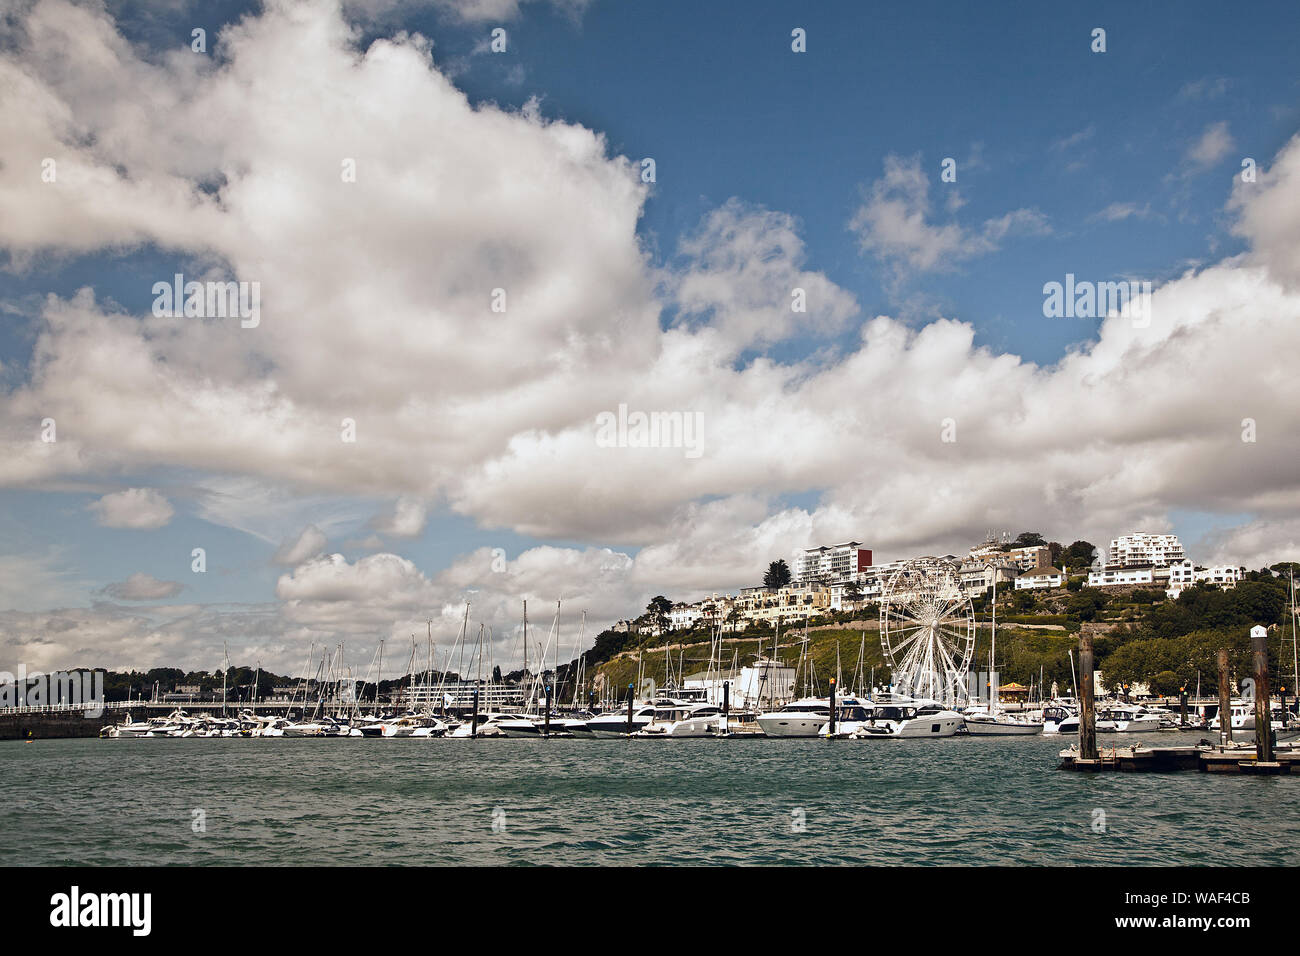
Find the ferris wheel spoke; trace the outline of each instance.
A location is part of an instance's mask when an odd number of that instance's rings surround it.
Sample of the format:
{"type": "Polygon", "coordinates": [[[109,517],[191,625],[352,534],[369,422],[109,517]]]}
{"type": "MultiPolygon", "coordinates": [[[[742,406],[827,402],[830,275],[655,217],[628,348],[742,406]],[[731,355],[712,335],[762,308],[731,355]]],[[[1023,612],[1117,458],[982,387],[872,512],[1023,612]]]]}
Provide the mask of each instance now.
{"type": "Polygon", "coordinates": [[[966,599],[959,594],[948,599],[944,605],[943,609],[939,616],[939,620],[943,620],[949,617],[955,611],[966,603],[966,599]]]}
{"type": "Polygon", "coordinates": [[[908,669],[913,668],[924,652],[924,643],[919,641],[914,643],[906,652],[901,655],[901,659],[898,665],[899,669],[908,669]]]}
{"type": "Polygon", "coordinates": [[[949,674],[957,674],[961,669],[950,654],[947,647],[941,642],[937,642],[937,647],[944,661],[946,669],[949,674]]]}
{"type": "Polygon", "coordinates": [[[904,653],[907,648],[921,636],[924,634],[926,629],[922,626],[918,626],[907,630],[901,630],[897,633],[901,636],[898,640],[890,642],[890,646],[896,655],[904,653]]]}
{"type": "Polygon", "coordinates": [[[962,634],[953,627],[941,627],[937,629],[940,640],[955,654],[959,652],[964,659],[967,655],[967,646],[973,644],[973,640],[962,634]]]}

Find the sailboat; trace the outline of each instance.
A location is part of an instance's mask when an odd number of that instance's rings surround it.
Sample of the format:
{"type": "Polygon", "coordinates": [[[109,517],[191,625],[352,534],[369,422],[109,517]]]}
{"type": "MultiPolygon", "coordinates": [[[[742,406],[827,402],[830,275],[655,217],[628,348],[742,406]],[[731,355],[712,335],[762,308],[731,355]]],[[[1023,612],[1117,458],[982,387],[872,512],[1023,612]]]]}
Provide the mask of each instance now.
{"type": "MultiPolygon", "coordinates": [[[[558,693],[555,686],[558,676],[560,603],[557,599],[555,615],[547,641],[540,653],[540,670],[530,685],[529,696],[522,714],[498,714],[490,722],[507,737],[565,737],[574,735],[564,725],[564,721],[553,712],[558,693]],[[552,682],[549,686],[544,683],[546,654],[553,642],[555,647],[555,668],[552,672],[552,682]],[[545,711],[541,713],[541,693],[545,693],[545,711]]],[[[524,639],[525,655],[527,648],[527,617],[525,600],[524,605],[524,639]]]]}
{"type": "Polygon", "coordinates": [[[991,618],[991,638],[989,662],[989,702],[987,707],[975,706],[963,711],[967,733],[972,736],[1027,736],[1040,734],[1044,726],[1039,722],[1030,720],[1022,715],[1014,715],[999,710],[997,698],[997,688],[992,684],[995,668],[996,627],[996,573],[993,582],[993,596],[991,618]]]}

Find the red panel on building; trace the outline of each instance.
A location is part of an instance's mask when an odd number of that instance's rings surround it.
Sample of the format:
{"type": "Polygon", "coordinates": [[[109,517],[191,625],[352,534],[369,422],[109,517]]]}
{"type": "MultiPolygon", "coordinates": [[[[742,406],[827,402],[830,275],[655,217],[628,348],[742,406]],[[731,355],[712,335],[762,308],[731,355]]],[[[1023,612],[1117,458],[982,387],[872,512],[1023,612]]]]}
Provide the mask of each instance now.
{"type": "Polygon", "coordinates": [[[858,551],[857,570],[862,571],[869,567],[872,563],[872,551],[868,549],[860,549],[858,551]]]}

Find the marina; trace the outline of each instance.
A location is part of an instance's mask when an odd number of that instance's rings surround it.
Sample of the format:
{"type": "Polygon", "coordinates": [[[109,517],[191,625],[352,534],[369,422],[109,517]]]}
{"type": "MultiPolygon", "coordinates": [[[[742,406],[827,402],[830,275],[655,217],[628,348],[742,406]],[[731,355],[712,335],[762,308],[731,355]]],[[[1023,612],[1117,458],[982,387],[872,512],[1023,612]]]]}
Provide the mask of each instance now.
{"type": "MultiPolygon", "coordinates": [[[[584,738],[676,739],[749,737],[884,740],[1078,735],[1078,746],[1060,755],[1063,770],[1164,769],[1206,764],[1221,772],[1241,762],[1190,754],[1153,756],[1150,748],[1127,747],[1127,757],[1103,760],[1097,748],[1098,733],[1128,737],[1204,729],[1218,734],[1220,750],[1235,752],[1233,736],[1255,731],[1254,771],[1288,773],[1290,764],[1273,760],[1278,739],[1300,738],[1300,722],[1281,697],[1275,704],[1269,694],[1268,629],[1251,628],[1253,674],[1241,682],[1250,697],[1232,698],[1228,649],[1218,650],[1218,700],[1189,710],[1185,686],[1176,711],[1151,701],[1139,703],[1117,695],[1097,701],[1093,629],[1081,625],[1078,637],[1078,671],[1070,649],[1071,684],[1080,696],[1044,699],[1040,680],[1038,702],[1003,703],[996,680],[996,587],[994,583],[986,683],[971,668],[977,630],[973,606],[949,564],[931,558],[904,562],[891,576],[879,609],[879,634],[892,683],[880,688],[865,666],[865,632],[847,686],[837,644],[834,673],[821,697],[809,648],[806,617],[798,657],[786,680],[778,619],[767,658],[761,643],[753,667],[739,669],[738,650],[726,667],[721,624],[710,629],[707,666],[701,679],[686,681],[684,650],[675,676],[669,645],[662,647],[667,686],[640,698],[630,681],[621,699],[597,699],[597,685],[585,680],[585,656],[560,677],[561,602],[557,601],[549,632],[535,660],[554,662],[553,670],[528,671],[529,625],[527,600],[522,603],[522,677],[513,689],[482,675],[501,671],[487,656],[492,646],[481,623],[470,641],[470,604],[466,602],[456,641],[444,652],[440,671],[430,623],[424,671],[416,671],[418,647],[413,636],[403,690],[380,700],[384,644],[380,642],[365,679],[356,684],[343,664],[343,647],[321,653],[315,681],[302,680],[282,713],[258,713],[255,700],[229,714],[224,686],[221,712],[192,715],[178,708],[165,715],[104,723],[100,737],[273,737],[417,739],[584,738]],[[367,684],[374,688],[370,702],[363,697],[367,684]],[[451,680],[446,664],[459,664],[451,680]]],[[[583,646],[587,620],[584,612],[576,646],[583,646]]]]}

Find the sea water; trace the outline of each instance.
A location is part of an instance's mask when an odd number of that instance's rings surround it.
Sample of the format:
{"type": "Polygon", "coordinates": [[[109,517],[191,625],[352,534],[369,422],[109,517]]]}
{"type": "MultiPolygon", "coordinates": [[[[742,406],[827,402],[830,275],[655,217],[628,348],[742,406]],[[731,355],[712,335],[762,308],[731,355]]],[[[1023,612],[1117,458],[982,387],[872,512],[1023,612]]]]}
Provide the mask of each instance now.
{"type": "MultiPolygon", "coordinates": [[[[0,743],[5,782],[0,811],[0,865],[166,865],[795,864],[957,864],[1300,865],[1300,777],[1058,771],[1058,752],[1072,741],[1061,737],[955,738],[935,740],[707,739],[686,740],[253,738],[99,739],[0,743]]],[[[1147,744],[1194,743],[1198,735],[1144,735],[1147,744]]],[[[1130,744],[1134,738],[1102,735],[1102,746],[1130,744]]]]}

